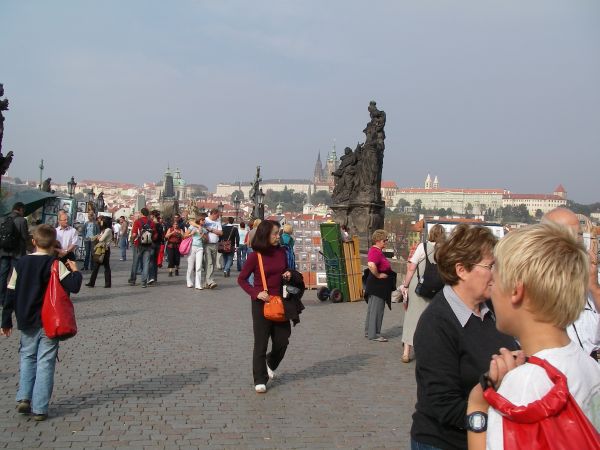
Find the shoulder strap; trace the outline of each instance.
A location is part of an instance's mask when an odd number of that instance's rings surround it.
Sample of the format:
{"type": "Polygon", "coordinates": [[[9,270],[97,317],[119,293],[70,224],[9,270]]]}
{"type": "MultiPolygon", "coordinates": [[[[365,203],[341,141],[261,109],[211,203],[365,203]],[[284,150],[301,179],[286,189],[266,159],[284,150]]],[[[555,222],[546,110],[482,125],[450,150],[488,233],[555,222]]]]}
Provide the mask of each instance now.
{"type": "Polygon", "coordinates": [[[261,280],[263,285],[263,289],[268,292],[268,289],[265,275],[262,257],[261,253],[257,252],[260,273],[261,275],[261,280]]]}
{"type": "Polygon", "coordinates": [[[230,240],[231,238],[232,233],[233,235],[233,231],[235,227],[232,225],[230,229],[230,232],[228,237],[227,240],[230,240]]]}

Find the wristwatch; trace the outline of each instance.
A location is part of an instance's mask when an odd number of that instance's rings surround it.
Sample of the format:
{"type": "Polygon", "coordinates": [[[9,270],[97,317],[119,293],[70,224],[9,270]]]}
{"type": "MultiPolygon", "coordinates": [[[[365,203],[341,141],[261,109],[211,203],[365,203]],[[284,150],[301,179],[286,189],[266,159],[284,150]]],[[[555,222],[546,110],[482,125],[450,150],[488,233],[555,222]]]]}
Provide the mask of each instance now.
{"type": "Polygon", "coordinates": [[[476,411],[467,415],[465,421],[466,422],[465,427],[467,431],[470,431],[475,433],[479,433],[487,431],[487,427],[488,417],[487,413],[480,411],[476,411]]]}

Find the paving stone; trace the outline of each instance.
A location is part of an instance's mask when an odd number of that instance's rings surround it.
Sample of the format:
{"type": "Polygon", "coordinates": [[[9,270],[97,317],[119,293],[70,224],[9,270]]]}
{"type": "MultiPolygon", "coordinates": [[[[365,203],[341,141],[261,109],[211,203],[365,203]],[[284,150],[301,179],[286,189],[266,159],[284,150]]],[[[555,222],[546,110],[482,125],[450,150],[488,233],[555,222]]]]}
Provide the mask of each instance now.
{"type": "Polygon", "coordinates": [[[415,400],[414,364],[403,364],[401,336],[402,308],[396,305],[385,313],[383,331],[391,340],[387,343],[376,343],[365,340],[362,333],[366,308],[364,303],[342,304],[320,303],[314,291],[307,291],[304,300],[307,307],[298,326],[293,328],[287,355],[266,395],[254,393],[251,370],[252,328],[249,299],[237,285],[235,277],[226,279],[217,274],[219,289],[193,292],[185,286],[185,277],[166,278],[161,270],[158,286],[145,289],[126,285],[130,267],[127,262],[111,261],[113,265],[113,289],[83,289],[73,297],[79,326],[78,336],[61,343],[49,420],[40,424],[16,413],[14,400],[18,381],[18,332],[0,342],[0,448],[150,449],[247,448],[409,448],[409,433],[415,400]]]}

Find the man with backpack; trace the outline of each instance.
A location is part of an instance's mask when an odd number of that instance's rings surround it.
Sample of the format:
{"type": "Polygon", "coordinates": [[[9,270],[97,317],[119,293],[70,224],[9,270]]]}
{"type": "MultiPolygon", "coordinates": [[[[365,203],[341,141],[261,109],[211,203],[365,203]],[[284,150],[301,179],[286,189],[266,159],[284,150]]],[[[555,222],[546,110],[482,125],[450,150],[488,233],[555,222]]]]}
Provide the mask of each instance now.
{"type": "Polygon", "coordinates": [[[27,221],[24,217],[25,206],[22,202],[18,202],[13,205],[12,212],[8,215],[0,219],[0,306],[4,304],[6,293],[8,278],[15,263],[20,257],[25,255],[29,236],[27,221]]]}
{"type": "Polygon", "coordinates": [[[149,210],[143,207],[140,212],[142,216],[134,222],[132,230],[132,239],[134,244],[133,249],[133,260],[130,278],[128,283],[133,286],[136,284],[138,261],[142,261],[142,287],[146,289],[149,277],[150,262],[153,254],[153,242],[157,239],[157,234],[155,225],[149,217],[149,210]]]}

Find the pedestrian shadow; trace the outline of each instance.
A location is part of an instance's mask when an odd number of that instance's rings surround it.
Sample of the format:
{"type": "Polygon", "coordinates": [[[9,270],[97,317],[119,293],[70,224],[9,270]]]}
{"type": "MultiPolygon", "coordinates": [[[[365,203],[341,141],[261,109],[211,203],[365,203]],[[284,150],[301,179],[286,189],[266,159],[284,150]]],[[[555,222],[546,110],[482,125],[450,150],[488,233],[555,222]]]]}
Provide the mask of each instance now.
{"type": "Polygon", "coordinates": [[[72,298],[74,304],[91,301],[99,301],[113,299],[117,297],[126,297],[139,296],[147,294],[147,291],[139,289],[141,290],[138,292],[116,292],[99,295],[87,295],[83,294],[82,296],[77,295],[72,298]]]}
{"type": "Polygon", "coordinates": [[[105,318],[110,317],[117,317],[122,316],[133,315],[141,312],[140,310],[136,310],[116,311],[113,310],[94,314],[78,316],[76,317],[77,321],[82,320],[88,320],[105,318]]]}
{"type": "Polygon", "coordinates": [[[381,333],[387,338],[394,338],[401,337],[403,332],[403,327],[401,326],[395,326],[391,328],[390,328],[385,331],[381,333]]]}
{"type": "Polygon", "coordinates": [[[330,360],[320,361],[311,366],[294,373],[286,373],[275,380],[277,384],[284,384],[295,381],[307,379],[316,379],[339,375],[346,375],[362,369],[366,366],[367,362],[373,355],[365,354],[358,354],[354,355],[350,355],[330,360]]]}
{"type": "Polygon", "coordinates": [[[183,373],[161,375],[111,387],[106,387],[102,389],[67,398],[62,399],[52,404],[53,414],[56,417],[72,414],[110,402],[115,403],[129,398],[148,399],[154,399],[164,397],[181,390],[186,386],[204,384],[211,374],[217,372],[217,368],[202,368],[183,373]]]}

